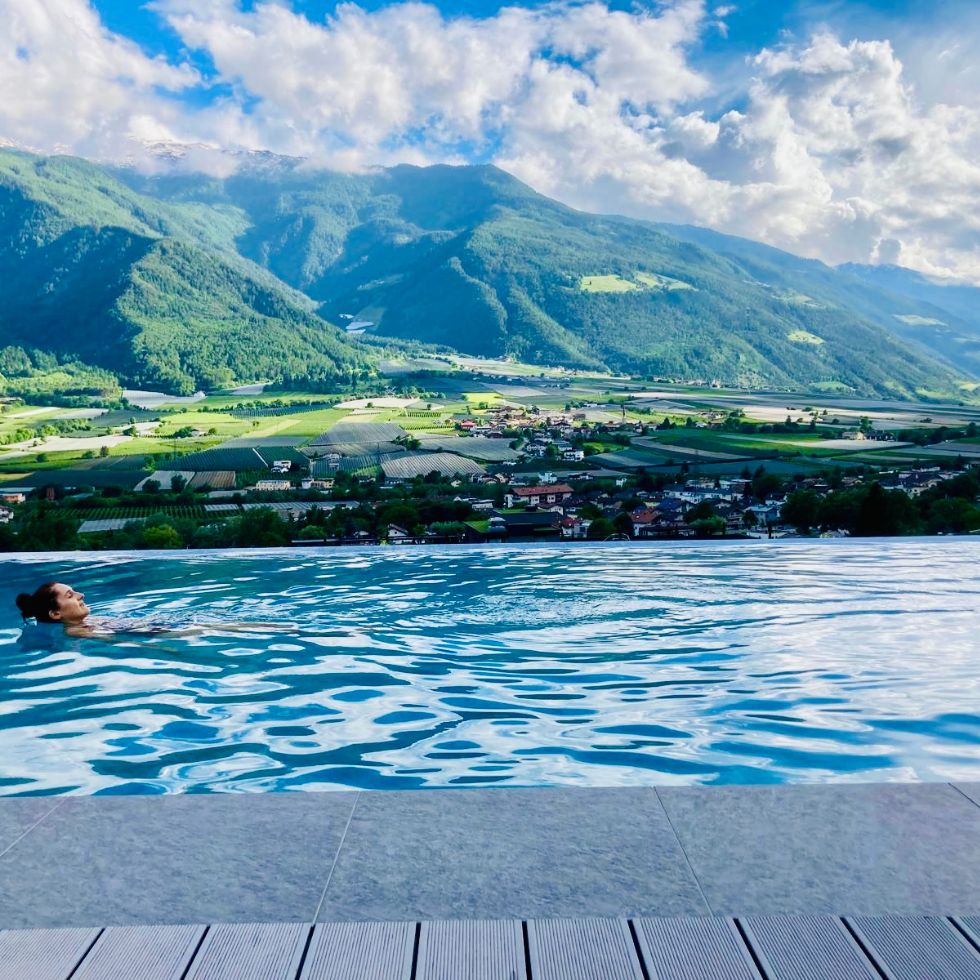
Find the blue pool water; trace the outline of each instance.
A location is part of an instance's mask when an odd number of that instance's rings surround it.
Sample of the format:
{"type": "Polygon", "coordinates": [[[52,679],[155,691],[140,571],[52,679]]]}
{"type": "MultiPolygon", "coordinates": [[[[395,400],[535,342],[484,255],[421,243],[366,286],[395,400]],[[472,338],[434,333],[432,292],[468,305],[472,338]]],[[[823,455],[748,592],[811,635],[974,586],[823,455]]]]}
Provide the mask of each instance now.
{"type": "Polygon", "coordinates": [[[0,794],[212,792],[360,788],[980,779],[980,540],[919,540],[394,549],[17,557],[0,560],[0,794]],[[195,636],[130,635],[114,643],[66,638],[57,627],[18,628],[12,596],[52,577],[81,588],[97,614],[174,625],[277,621],[287,630],[226,633],[214,624],[195,636]]]}

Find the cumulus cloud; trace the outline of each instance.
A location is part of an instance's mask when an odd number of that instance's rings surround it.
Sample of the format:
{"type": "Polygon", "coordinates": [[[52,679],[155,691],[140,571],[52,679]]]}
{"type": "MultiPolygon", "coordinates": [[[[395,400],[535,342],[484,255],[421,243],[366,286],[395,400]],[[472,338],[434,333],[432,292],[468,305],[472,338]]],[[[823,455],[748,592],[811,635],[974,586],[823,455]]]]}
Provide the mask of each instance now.
{"type": "Polygon", "coordinates": [[[22,145],[96,155],[108,151],[123,152],[128,133],[154,139],[172,138],[181,113],[176,106],[168,106],[162,92],[177,93],[197,83],[196,73],[186,65],[171,65],[165,59],[147,57],[136,44],[106,30],[86,0],[0,0],[0,22],[4,26],[0,45],[0,134],[22,145]]]}
{"type": "Polygon", "coordinates": [[[504,7],[490,17],[445,17],[430,3],[396,3],[368,12],[353,3],[340,3],[332,15],[317,22],[297,13],[286,0],[153,0],[152,7],[188,49],[202,53],[215,69],[203,78],[185,61],[170,64],[105,29],[87,0],[0,0],[5,36],[0,43],[0,137],[45,150],[62,148],[93,157],[133,156],[134,147],[163,140],[191,144],[187,159],[210,169],[229,166],[223,148],[266,149],[349,170],[380,164],[492,160],[544,192],[581,208],[708,225],[832,261],[897,261],[932,273],[980,281],[980,170],[980,112],[975,99],[949,105],[920,98],[888,40],[844,40],[828,29],[758,52],[744,63],[735,108],[715,108],[716,92],[697,55],[700,42],[723,28],[734,7],[700,0],[670,0],[613,11],[605,3],[562,0],[530,7],[504,7]]]}

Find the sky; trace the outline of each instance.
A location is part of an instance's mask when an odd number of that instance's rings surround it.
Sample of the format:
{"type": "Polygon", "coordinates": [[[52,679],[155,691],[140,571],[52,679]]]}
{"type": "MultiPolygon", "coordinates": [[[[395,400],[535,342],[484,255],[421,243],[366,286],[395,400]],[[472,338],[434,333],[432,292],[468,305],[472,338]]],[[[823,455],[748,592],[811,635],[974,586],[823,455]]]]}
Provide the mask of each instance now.
{"type": "Polygon", "coordinates": [[[548,195],[580,209],[711,227],[829,262],[897,263],[940,278],[980,283],[980,58],[980,1],[958,0],[563,0],[548,3],[445,0],[430,3],[306,0],[0,0],[0,145],[161,168],[160,144],[180,147],[181,166],[227,175],[253,150],[300,157],[308,166],[357,171],[400,163],[494,163],[548,195]]]}

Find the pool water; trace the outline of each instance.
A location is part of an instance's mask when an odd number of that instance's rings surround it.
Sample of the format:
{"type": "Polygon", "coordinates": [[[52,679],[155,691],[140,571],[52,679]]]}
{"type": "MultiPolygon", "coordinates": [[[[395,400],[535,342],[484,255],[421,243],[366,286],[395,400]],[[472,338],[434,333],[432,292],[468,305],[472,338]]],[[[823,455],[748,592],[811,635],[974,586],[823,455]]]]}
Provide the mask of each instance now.
{"type": "Polygon", "coordinates": [[[980,541],[971,538],[906,540],[577,545],[11,556],[0,561],[4,596],[0,628],[0,794],[148,793],[502,786],[691,784],[980,779],[980,541]],[[135,634],[104,640],[67,638],[58,627],[19,628],[13,596],[52,578],[82,589],[96,614],[173,626],[202,624],[200,635],[135,634]],[[241,634],[220,629],[230,622],[258,624],[241,634]]]}

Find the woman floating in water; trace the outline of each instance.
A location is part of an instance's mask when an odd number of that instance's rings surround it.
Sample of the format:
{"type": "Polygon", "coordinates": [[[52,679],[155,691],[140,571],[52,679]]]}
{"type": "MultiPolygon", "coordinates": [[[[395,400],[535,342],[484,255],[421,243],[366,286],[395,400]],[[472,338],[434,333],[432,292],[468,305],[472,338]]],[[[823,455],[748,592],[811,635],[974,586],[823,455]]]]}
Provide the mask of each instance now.
{"type": "Polygon", "coordinates": [[[83,637],[104,637],[128,633],[142,633],[165,634],[172,636],[190,636],[205,632],[280,631],[292,631],[295,627],[286,625],[260,622],[250,623],[228,623],[212,626],[198,625],[176,629],[140,621],[122,621],[90,616],[91,611],[84,601],[85,594],[61,582],[49,582],[38,587],[33,594],[21,593],[16,598],[16,603],[26,624],[31,618],[39,624],[63,625],[67,634],[83,637]]]}
{"type": "Polygon", "coordinates": [[[62,583],[50,582],[39,586],[33,594],[21,593],[16,598],[16,603],[24,620],[34,619],[39,623],[64,625],[67,630],[83,627],[90,614],[90,609],[84,602],[84,594],[62,583]]]}

